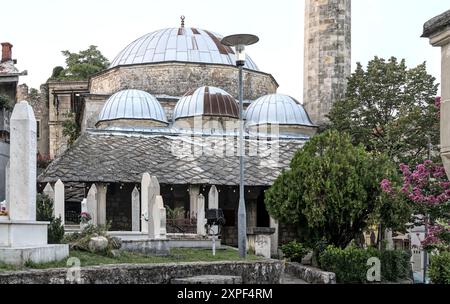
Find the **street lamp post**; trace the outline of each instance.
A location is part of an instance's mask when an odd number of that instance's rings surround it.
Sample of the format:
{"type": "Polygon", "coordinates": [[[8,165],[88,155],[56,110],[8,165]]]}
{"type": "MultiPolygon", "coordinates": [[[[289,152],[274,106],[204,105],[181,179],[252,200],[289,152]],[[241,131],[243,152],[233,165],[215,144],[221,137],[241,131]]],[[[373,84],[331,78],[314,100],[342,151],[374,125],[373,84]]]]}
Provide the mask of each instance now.
{"type": "Polygon", "coordinates": [[[247,235],[246,212],[244,188],[244,156],[245,151],[244,140],[244,128],[243,105],[243,68],[245,64],[246,57],[245,52],[245,47],[256,43],[260,40],[257,36],[248,34],[239,34],[228,36],[222,39],[222,44],[235,48],[236,54],[236,64],[239,69],[239,118],[240,122],[239,135],[239,149],[240,171],[240,181],[238,217],[238,242],[239,254],[241,258],[245,258],[247,253],[247,235]]]}

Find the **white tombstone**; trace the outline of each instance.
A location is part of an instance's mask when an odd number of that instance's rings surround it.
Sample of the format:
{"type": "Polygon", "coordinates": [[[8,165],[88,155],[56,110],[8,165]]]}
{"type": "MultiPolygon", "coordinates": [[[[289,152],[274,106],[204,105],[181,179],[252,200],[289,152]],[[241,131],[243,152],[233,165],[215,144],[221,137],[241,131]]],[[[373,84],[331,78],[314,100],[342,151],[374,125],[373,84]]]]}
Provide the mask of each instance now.
{"type": "Polygon", "coordinates": [[[205,213],[205,200],[204,195],[200,194],[197,199],[197,234],[203,236],[207,235],[206,234],[206,230],[205,226],[206,222],[205,213]]]}
{"type": "Polygon", "coordinates": [[[25,101],[21,101],[15,105],[10,121],[10,200],[9,204],[10,212],[10,219],[16,221],[36,221],[36,149],[36,120],[31,106],[25,101]]]}
{"type": "Polygon", "coordinates": [[[158,179],[154,176],[152,176],[150,185],[149,190],[149,196],[148,207],[149,213],[148,230],[149,238],[160,238],[160,211],[161,207],[164,208],[164,206],[159,206],[158,203],[160,202],[156,202],[156,197],[160,195],[160,187],[158,179]]]}
{"type": "Polygon", "coordinates": [[[98,223],[98,216],[97,218],[98,212],[98,208],[97,189],[95,185],[96,184],[92,184],[87,196],[87,211],[90,215],[92,219],[92,224],[97,225],[98,223]]]}
{"type": "Polygon", "coordinates": [[[10,176],[10,161],[8,161],[8,162],[5,169],[5,193],[6,209],[9,213],[10,192],[10,182],[9,184],[10,176]]]}
{"type": "Polygon", "coordinates": [[[158,222],[158,233],[156,236],[157,239],[166,239],[167,232],[166,227],[166,210],[164,207],[163,199],[162,196],[158,195],[155,198],[155,204],[158,211],[159,212],[156,212],[157,215],[154,220],[158,222]]]}
{"type": "Polygon", "coordinates": [[[9,220],[0,221],[0,263],[22,265],[29,261],[36,263],[43,263],[61,260],[69,255],[69,245],[47,245],[47,230],[48,222],[36,222],[36,123],[32,107],[25,101],[16,103],[10,122],[10,159],[9,182],[9,220]]]}
{"type": "Polygon", "coordinates": [[[98,225],[105,225],[106,223],[106,203],[107,187],[105,184],[99,183],[100,184],[96,184],[97,189],[98,209],[97,214],[98,212],[98,225]]]}
{"type": "Polygon", "coordinates": [[[60,217],[63,225],[65,224],[65,187],[62,181],[60,179],[55,183],[54,196],[54,214],[56,218],[60,217]]]}
{"type": "MultiPolygon", "coordinates": [[[[219,207],[219,193],[215,185],[213,185],[210,189],[208,197],[208,209],[218,209],[219,207]]],[[[218,234],[219,228],[218,230],[218,226],[212,226],[211,229],[210,233],[214,234],[214,235],[218,234]]]]}
{"type": "Polygon", "coordinates": [[[43,190],[43,194],[47,195],[54,203],[55,197],[55,193],[50,183],[47,183],[44,189],[43,190]]]}
{"type": "Polygon", "coordinates": [[[140,231],[140,195],[138,189],[135,187],[132,192],[132,200],[131,198],[132,206],[131,208],[132,212],[131,216],[132,218],[132,231],[140,231]]]}
{"type": "Polygon", "coordinates": [[[189,187],[190,205],[190,210],[189,214],[191,219],[197,217],[197,208],[198,210],[197,204],[198,204],[197,200],[200,193],[200,187],[198,186],[192,185],[189,187]]]}
{"type": "Polygon", "coordinates": [[[215,185],[213,185],[210,189],[208,197],[208,209],[218,209],[219,207],[219,193],[215,185]]]}
{"type": "Polygon", "coordinates": [[[81,212],[84,213],[88,213],[87,200],[88,199],[84,198],[81,203],[81,212]]]}
{"type": "Polygon", "coordinates": [[[271,242],[270,235],[256,235],[255,238],[255,242],[254,247],[255,251],[255,255],[260,256],[262,256],[266,258],[271,258],[271,242]]]}
{"type": "Polygon", "coordinates": [[[149,173],[144,173],[141,182],[141,231],[144,233],[148,233],[149,221],[149,211],[148,207],[149,201],[149,189],[151,181],[151,177],[149,173]]]}

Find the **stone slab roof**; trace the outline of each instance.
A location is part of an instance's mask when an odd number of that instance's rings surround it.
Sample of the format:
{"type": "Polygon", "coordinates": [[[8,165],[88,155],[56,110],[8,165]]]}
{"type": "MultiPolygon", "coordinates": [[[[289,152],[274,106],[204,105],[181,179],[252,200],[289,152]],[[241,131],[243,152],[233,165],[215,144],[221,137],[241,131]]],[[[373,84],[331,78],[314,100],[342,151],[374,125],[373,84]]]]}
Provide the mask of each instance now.
{"type": "Polygon", "coordinates": [[[428,38],[432,36],[434,34],[444,29],[445,28],[450,26],[450,9],[442,14],[435,17],[428,21],[424,24],[424,29],[422,37],[428,38]]]}
{"type": "MultiPolygon", "coordinates": [[[[65,182],[109,182],[140,183],[143,173],[147,172],[157,177],[161,184],[190,184],[239,185],[239,169],[238,142],[236,137],[196,137],[165,135],[131,134],[99,132],[90,131],[83,134],[70,149],[53,161],[50,165],[38,178],[38,182],[54,182],[59,179],[65,182]]],[[[246,185],[253,186],[267,186],[271,185],[283,169],[287,169],[295,152],[304,145],[305,140],[258,140],[246,139],[247,154],[245,168],[246,185]]]]}

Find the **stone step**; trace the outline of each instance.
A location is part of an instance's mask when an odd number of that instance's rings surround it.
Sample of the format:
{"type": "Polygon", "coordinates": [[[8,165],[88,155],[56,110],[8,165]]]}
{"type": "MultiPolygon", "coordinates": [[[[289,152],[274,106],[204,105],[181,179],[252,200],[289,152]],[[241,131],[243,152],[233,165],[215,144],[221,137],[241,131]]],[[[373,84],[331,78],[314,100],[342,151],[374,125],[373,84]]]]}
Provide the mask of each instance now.
{"type": "Polygon", "coordinates": [[[180,278],[175,278],[171,280],[171,284],[242,284],[242,277],[238,276],[215,275],[202,275],[204,276],[199,276],[180,278]]]}

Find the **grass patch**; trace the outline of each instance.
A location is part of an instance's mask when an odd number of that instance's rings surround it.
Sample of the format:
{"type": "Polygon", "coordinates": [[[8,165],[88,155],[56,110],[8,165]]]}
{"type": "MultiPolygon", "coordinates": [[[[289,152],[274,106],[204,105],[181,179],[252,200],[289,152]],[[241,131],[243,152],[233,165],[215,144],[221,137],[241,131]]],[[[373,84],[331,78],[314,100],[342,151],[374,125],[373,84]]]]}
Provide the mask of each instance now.
{"type": "MultiPolygon", "coordinates": [[[[200,262],[234,261],[240,261],[244,260],[240,258],[237,250],[228,248],[224,249],[216,250],[216,256],[212,255],[211,249],[200,249],[172,248],[170,256],[147,256],[139,253],[123,252],[121,253],[120,257],[114,258],[99,255],[83,251],[71,251],[69,257],[75,257],[79,259],[81,263],[81,267],[114,264],[144,264],[167,263],[200,262]]],[[[67,267],[67,259],[62,261],[42,264],[38,264],[29,262],[22,268],[0,264],[0,271],[5,270],[41,269],[56,268],[63,268],[67,267]]],[[[252,255],[248,255],[246,261],[252,261],[261,260],[262,258],[252,255]]]]}

